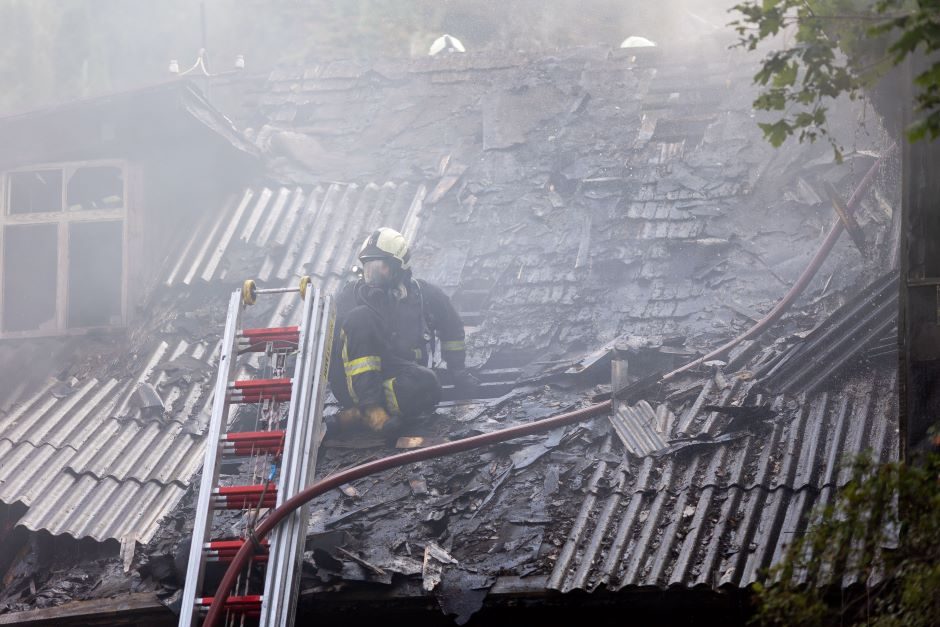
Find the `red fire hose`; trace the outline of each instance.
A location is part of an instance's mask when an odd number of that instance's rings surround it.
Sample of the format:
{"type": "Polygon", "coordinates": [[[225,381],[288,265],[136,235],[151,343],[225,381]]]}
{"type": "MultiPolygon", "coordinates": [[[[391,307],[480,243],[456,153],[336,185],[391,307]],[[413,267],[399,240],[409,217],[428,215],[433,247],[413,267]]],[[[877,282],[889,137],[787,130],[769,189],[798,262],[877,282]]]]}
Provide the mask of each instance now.
{"type": "MultiPolygon", "coordinates": [[[[272,511],[255,529],[255,536],[260,541],[286,516],[312,499],[332,489],[349,482],[382,471],[416,462],[454,454],[520,437],[546,431],[608,413],[612,405],[611,400],[588,407],[529,423],[438,445],[406,452],[377,460],[337,473],[316,482],[272,511]]],[[[223,605],[233,587],[239,572],[254,554],[254,543],[245,541],[235,555],[218,587],[203,626],[212,627],[218,625],[224,611],[223,605]]]]}
{"type": "MultiPolygon", "coordinates": [[[[764,317],[748,330],[720,347],[662,376],[664,381],[707,361],[719,358],[732,348],[744,341],[759,335],[777,321],[809,284],[831,251],[844,229],[843,221],[839,218],[832,227],[811,261],[781,300],[764,317]]],[[[884,160],[894,151],[895,143],[872,165],[857,186],[846,206],[846,210],[849,215],[856,209],[884,160]]]]}

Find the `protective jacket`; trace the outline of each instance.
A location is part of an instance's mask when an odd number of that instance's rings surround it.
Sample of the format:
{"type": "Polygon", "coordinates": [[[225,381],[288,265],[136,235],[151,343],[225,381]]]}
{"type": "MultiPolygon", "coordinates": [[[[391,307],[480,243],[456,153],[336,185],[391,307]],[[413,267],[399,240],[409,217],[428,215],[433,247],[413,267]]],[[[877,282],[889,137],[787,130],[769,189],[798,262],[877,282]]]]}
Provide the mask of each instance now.
{"type": "Polygon", "coordinates": [[[447,295],[439,288],[425,281],[409,278],[393,289],[371,288],[361,280],[347,284],[337,299],[336,332],[330,379],[334,394],[344,406],[385,405],[391,413],[409,413],[434,408],[440,397],[440,387],[432,371],[427,369],[437,343],[449,370],[458,371],[465,367],[465,334],[462,321],[447,295]]]}

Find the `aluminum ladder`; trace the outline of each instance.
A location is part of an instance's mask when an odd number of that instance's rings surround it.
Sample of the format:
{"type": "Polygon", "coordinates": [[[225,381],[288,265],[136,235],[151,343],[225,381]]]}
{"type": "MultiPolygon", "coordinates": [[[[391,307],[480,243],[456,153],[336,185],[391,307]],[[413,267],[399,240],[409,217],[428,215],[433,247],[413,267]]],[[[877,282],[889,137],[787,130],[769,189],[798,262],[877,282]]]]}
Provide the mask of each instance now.
{"type": "MultiPolygon", "coordinates": [[[[322,415],[335,316],[332,301],[305,276],[297,288],[258,289],[251,279],[231,294],[219,361],[212,408],[181,607],[179,627],[196,627],[214,599],[203,590],[207,562],[230,562],[243,542],[257,542],[252,533],[258,518],[271,508],[278,506],[312,482],[322,426],[322,415]],[[260,296],[296,292],[302,300],[302,314],[299,326],[267,328],[242,328],[243,313],[260,296]],[[222,462],[239,462],[270,468],[262,482],[245,485],[220,485],[222,462]],[[214,512],[224,509],[243,510],[242,521],[247,521],[240,538],[211,538],[214,512]],[[229,431],[232,406],[246,406],[257,415],[255,429],[246,431],[229,431]],[[271,377],[255,379],[238,379],[240,355],[269,366],[271,377]],[[289,355],[296,354],[292,378],[285,377],[289,355]],[[288,407],[286,425],[283,418],[285,403],[288,407]]],[[[272,533],[270,542],[263,542],[226,603],[226,624],[256,624],[283,627],[293,625],[309,509],[303,508],[290,515],[272,533]],[[263,577],[263,591],[257,579],[263,577]]]]}

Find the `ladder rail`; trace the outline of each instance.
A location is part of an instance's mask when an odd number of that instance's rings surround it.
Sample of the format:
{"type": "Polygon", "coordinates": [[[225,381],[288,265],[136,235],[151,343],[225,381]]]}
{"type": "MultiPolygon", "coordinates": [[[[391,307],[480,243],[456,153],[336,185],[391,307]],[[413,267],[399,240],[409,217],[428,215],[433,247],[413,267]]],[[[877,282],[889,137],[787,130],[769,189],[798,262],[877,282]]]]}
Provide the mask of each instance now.
{"type": "MultiPolygon", "coordinates": [[[[323,300],[313,354],[307,365],[312,372],[308,401],[305,411],[304,432],[301,455],[297,469],[298,475],[295,495],[311,484],[315,473],[317,455],[319,451],[319,437],[322,421],[322,413],[325,395],[326,370],[329,366],[334,315],[331,299],[327,295],[323,300]]],[[[297,607],[297,599],[299,592],[299,579],[310,509],[308,504],[298,510],[297,524],[292,531],[291,546],[287,548],[286,561],[283,572],[289,588],[283,598],[282,605],[285,609],[282,613],[283,618],[277,627],[291,627],[294,623],[297,607]]]]}
{"type": "MultiPolygon", "coordinates": [[[[305,397],[308,356],[312,342],[310,336],[310,319],[316,312],[315,305],[319,300],[319,294],[316,290],[304,303],[298,346],[298,357],[296,361],[285,440],[278,490],[277,505],[282,504],[286,493],[291,492],[298,441],[296,416],[303,414],[303,402],[305,397]]],[[[272,534],[269,552],[269,559],[261,610],[261,625],[277,625],[283,613],[283,598],[286,591],[287,584],[283,575],[283,568],[285,536],[289,536],[289,528],[293,526],[295,518],[291,517],[272,534]]]]}
{"type": "Polygon", "coordinates": [[[193,539],[190,546],[189,558],[180,614],[179,627],[193,627],[197,624],[196,599],[200,596],[205,567],[202,557],[203,545],[207,541],[211,525],[213,489],[217,483],[221,442],[221,431],[227,417],[229,406],[227,399],[228,388],[235,360],[236,338],[242,310],[240,292],[236,290],[231,294],[219,362],[218,373],[214,391],[213,406],[206,441],[206,449],[193,530],[193,539]]]}
{"type": "MultiPolygon", "coordinates": [[[[324,333],[331,328],[332,310],[330,299],[315,289],[305,303],[301,338],[299,342],[300,356],[295,366],[294,386],[288,422],[284,457],[277,501],[279,505],[303,489],[309,482],[311,454],[315,457],[314,437],[320,431],[316,416],[321,416],[325,391],[321,369],[325,351],[331,346],[332,336],[324,333]]],[[[282,627],[292,626],[296,609],[294,604],[299,581],[297,577],[300,556],[306,532],[309,510],[294,512],[274,533],[271,543],[268,572],[265,583],[265,592],[262,598],[261,624],[282,627]]]]}
{"type": "MultiPolygon", "coordinates": [[[[298,493],[313,483],[319,450],[320,435],[322,427],[323,411],[332,348],[335,314],[331,297],[327,295],[324,300],[317,346],[316,362],[313,366],[314,378],[312,385],[314,407],[308,407],[307,416],[307,426],[300,472],[301,480],[298,493]]],[[[291,588],[287,597],[287,622],[280,627],[293,627],[296,616],[302,560],[305,544],[307,525],[309,521],[310,505],[306,504],[300,509],[301,521],[290,557],[287,572],[291,573],[291,588]]]]}

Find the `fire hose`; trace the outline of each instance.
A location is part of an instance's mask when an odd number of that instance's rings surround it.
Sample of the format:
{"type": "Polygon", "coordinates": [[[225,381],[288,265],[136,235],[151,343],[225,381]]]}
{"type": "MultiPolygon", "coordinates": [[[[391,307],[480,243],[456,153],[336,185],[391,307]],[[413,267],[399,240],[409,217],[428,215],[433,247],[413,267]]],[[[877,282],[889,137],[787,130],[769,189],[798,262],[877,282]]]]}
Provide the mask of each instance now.
{"type": "MultiPolygon", "coordinates": [[[[717,359],[742,342],[758,336],[782,317],[796,299],[807,287],[835,245],[845,227],[841,218],[833,225],[814,256],[797,280],[773,309],[746,331],[718,348],[664,375],[661,380],[665,381],[707,361],[717,359]]],[[[874,163],[862,178],[846,205],[846,212],[850,215],[857,207],[884,161],[893,151],[897,144],[892,144],[874,163]]]]}
{"type": "MultiPolygon", "coordinates": [[[[273,510],[259,523],[254,532],[258,542],[265,537],[288,515],[314,498],[346,483],[383,471],[412,463],[450,455],[580,422],[609,412],[612,406],[612,400],[533,422],[425,448],[410,451],[369,462],[329,476],[314,483],[273,510]]],[[[224,604],[236,581],[238,574],[254,554],[255,542],[245,542],[236,553],[218,587],[202,627],[217,627],[224,611],[224,604]]]]}

